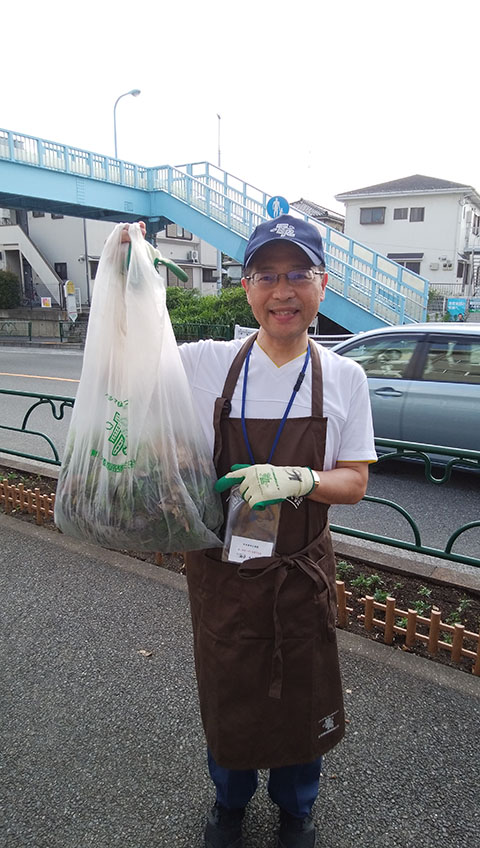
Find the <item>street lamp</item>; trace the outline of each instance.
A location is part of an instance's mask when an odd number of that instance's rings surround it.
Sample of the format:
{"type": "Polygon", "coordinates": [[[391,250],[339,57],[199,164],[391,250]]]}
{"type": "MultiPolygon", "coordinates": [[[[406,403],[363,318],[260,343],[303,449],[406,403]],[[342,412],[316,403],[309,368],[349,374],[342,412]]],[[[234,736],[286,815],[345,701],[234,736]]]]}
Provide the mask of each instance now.
{"type": "Polygon", "coordinates": [[[115,102],[113,113],[114,129],[114,140],[115,154],[115,158],[118,158],[117,151],[117,142],[116,119],[116,110],[119,100],[126,96],[131,95],[137,97],[142,92],[138,89],[133,89],[119,96],[115,102]]]}

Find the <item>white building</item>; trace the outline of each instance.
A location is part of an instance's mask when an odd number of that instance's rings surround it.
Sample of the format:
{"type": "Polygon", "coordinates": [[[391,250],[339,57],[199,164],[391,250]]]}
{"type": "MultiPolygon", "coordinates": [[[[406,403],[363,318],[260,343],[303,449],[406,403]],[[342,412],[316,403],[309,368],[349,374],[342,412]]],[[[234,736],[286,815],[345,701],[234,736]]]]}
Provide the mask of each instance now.
{"type": "Polygon", "coordinates": [[[480,196],[472,186],[420,175],[415,175],[371,186],[335,195],[336,199],[346,204],[345,233],[353,239],[363,243],[428,279],[432,287],[443,294],[471,295],[480,289],[480,196]]]}
{"type": "MultiPolygon", "coordinates": [[[[11,270],[20,278],[25,296],[32,290],[36,301],[42,297],[52,297],[52,305],[58,304],[65,280],[73,281],[77,294],[77,301],[82,304],[89,303],[94,288],[99,259],[105,242],[115,225],[109,222],[77,218],[38,211],[26,212],[2,209],[0,213],[0,269],[11,270]]],[[[157,245],[163,255],[172,259],[186,271],[189,280],[183,284],[171,272],[167,270],[167,284],[189,288],[197,288],[204,294],[217,293],[217,252],[215,248],[175,224],[169,224],[157,234],[157,245]]]]}

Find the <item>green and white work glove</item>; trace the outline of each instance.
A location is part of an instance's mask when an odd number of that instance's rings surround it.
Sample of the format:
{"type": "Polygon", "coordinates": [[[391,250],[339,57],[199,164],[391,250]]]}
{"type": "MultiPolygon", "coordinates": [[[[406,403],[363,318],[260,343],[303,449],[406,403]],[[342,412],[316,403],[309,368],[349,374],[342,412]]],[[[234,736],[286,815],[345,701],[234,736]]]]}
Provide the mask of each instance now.
{"type": "Polygon", "coordinates": [[[239,484],[239,489],[243,498],[252,509],[263,509],[267,505],[281,502],[290,497],[299,497],[310,494],[316,486],[312,471],[309,467],[275,466],[268,464],[256,464],[254,465],[232,465],[232,471],[219,479],[215,485],[216,491],[221,492],[225,491],[234,485],[239,484]]]}

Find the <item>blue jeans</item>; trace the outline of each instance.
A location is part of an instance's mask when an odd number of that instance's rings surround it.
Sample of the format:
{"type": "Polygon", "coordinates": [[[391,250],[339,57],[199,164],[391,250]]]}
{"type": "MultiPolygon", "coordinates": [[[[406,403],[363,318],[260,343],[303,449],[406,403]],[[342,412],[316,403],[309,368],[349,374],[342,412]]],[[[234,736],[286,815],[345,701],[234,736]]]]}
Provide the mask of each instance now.
{"type": "MultiPolygon", "coordinates": [[[[293,816],[303,818],[310,813],[318,793],[322,761],[321,757],[310,763],[270,769],[268,784],[268,792],[273,802],[293,816]]],[[[256,791],[258,780],[256,769],[246,770],[233,770],[224,768],[218,765],[208,750],[208,764],[210,775],[216,787],[217,795],[217,802],[228,809],[236,809],[245,807],[256,791]]]]}

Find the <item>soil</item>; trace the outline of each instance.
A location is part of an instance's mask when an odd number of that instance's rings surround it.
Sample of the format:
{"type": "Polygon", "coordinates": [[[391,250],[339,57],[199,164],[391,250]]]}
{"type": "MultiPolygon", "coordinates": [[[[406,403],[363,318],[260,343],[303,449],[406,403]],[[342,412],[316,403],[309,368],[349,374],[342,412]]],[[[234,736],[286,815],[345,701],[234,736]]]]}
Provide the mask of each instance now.
{"type": "MultiPolygon", "coordinates": [[[[426,579],[381,570],[381,566],[374,567],[359,560],[337,557],[337,579],[344,581],[347,591],[352,593],[346,604],[353,609],[349,616],[348,631],[376,641],[383,641],[383,631],[375,629],[369,633],[358,618],[364,611],[364,605],[359,601],[367,595],[372,595],[383,604],[387,595],[396,599],[396,608],[404,610],[415,609],[424,617],[428,617],[431,610],[441,610],[442,622],[463,624],[468,631],[478,634],[480,630],[480,593],[467,590],[461,590],[444,583],[439,584],[426,579]]],[[[50,494],[56,490],[57,480],[40,475],[32,475],[0,466],[0,481],[6,479],[11,484],[23,483],[26,488],[39,489],[42,494],[50,494]]],[[[120,552],[180,574],[185,574],[184,557],[179,553],[159,555],[153,552],[124,551],[120,552]]],[[[409,651],[464,671],[471,672],[473,660],[463,657],[460,664],[451,664],[449,652],[441,650],[432,658],[425,646],[418,642],[409,651]]],[[[11,515],[30,522],[35,522],[35,516],[12,510],[11,515]]],[[[395,634],[393,646],[405,650],[403,634],[395,634]]],[[[56,531],[53,519],[43,523],[48,529],[56,531]]],[[[476,643],[472,640],[468,646],[472,650],[476,650],[476,643]]],[[[377,612],[375,617],[382,617],[377,612]]],[[[397,619],[396,624],[403,624],[397,619]]]]}

